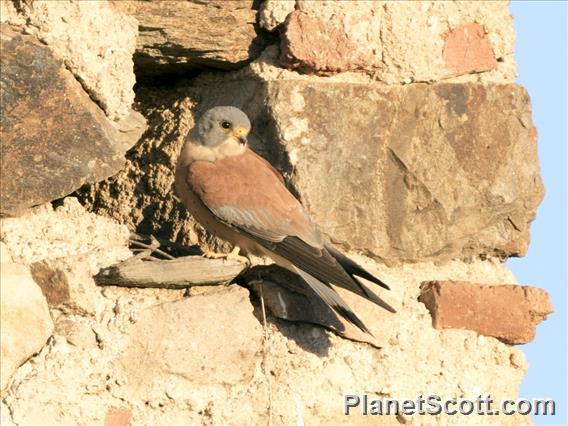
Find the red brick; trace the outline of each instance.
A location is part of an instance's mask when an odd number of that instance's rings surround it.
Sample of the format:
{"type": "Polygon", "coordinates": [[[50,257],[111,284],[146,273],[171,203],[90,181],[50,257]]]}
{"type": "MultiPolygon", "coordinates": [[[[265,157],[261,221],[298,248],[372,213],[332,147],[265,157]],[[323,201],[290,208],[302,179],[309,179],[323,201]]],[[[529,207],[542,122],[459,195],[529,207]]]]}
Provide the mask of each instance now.
{"type": "Polygon", "coordinates": [[[497,64],[491,44],[483,26],[475,23],[469,23],[455,28],[446,32],[442,36],[445,41],[443,52],[443,56],[447,67],[457,74],[462,74],[487,71],[495,69],[497,64]]]}
{"type": "Polygon", "coordinates": [[[338,16],[336,21],[325,21],[316,17],[312,17],[300,11],[294,11],[288,17],[284,25],[284,30],[281,37],[281,55],[280,60],[283,66],[308,73],[314,73],[320,75],[327,75],[365,67],[365,61],[358,52],[357,46],[347,36],[342,27],[342,16],[338,16]]]}
{"type": "Polygon", "coordinates": [[[123,408],[117,408],[113,407],[108,410],[106,414],[104,422],[104,426],[130,426],[132,414],[131,409],[122,407],[123,408]]]}
{"type": "Polygon", "coordinates": [[[535,337],[535,326],[549,315],[553,310],[548,294],[544,290],[528,286],[510,285],[484,285],[467,282],[451,281],[431,281],[422,283],[421,288],[421,293],[418,300],[426,305],[432,316],[434,327],[438,329],[469,329],[486,336],[494,337],[508,344],[522,344],[530,342],[535,337]]]}

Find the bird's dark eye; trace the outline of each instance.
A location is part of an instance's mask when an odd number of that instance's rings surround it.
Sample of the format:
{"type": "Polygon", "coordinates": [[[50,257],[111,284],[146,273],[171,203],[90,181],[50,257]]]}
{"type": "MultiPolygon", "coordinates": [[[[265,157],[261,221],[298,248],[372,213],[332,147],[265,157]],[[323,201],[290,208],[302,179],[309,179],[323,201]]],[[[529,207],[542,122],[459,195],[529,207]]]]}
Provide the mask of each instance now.
{"type": "Polygon", "coordinates": [[[221,123],[221,127],[225,129],[229,129],[231,126],[231,124],[227,121],[222,121],[221,123]]]}

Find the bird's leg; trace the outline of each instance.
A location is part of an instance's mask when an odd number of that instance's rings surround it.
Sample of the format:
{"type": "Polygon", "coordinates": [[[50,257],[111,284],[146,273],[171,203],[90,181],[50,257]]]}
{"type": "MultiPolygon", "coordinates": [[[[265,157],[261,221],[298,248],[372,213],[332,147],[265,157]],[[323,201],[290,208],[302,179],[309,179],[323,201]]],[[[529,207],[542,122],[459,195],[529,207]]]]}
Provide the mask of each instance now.
{"type": "Polygon", "coordinates": [[[251,260],[246,256],[242,256],[238,253],[240,253],[240,248],[236,245],[233,249],[227,256],[228,259],[233,259],[246,264],[249,265],[251,264],[251,260]]]}
{"type": "Polygon", "coordinates": [[[204,248],[202,248],[202,256],[209,259],[213,259],[226,258],[228,255],[224,253],[219,253],[208,250],[204,248]]]}

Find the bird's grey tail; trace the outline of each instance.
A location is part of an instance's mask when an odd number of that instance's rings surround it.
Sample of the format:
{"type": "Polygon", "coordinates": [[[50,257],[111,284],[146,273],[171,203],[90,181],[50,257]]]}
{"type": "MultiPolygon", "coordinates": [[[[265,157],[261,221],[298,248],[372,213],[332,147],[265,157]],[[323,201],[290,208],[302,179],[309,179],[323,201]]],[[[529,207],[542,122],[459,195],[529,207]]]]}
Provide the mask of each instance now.
{"type": "Polygon", "coordinates": [[[357,316],[340,296],[332,288],[318,280],[308,273],[296,267],[293,267],[302,278],[328,306],[347,320],[365,333],[374,336],[365,325],[357,316]]]}
{"type": "Polygon", "coordinates": [[[333,247],[326,244],[325,248],[337,261],[350,276],[356,275],[357,276],[368,280],[384,288],[385,289],[390,290],[390,287],[382,281],[364,269],[359,265],[353,261],[333,247]]]}
{"type": "Polygon", "coordinates": [[[330,245],[326,245],[325,247],[330,254],[353,280],[357,283],[361,290],[368,299],[392,313],[396,313],[396,310],[379,297],[358,279],[358,277],[368,280],[376,284],[385,289],[390,290],[390,287],[382,281],[367,271],[355,262],[347,257],[330,245]]]}

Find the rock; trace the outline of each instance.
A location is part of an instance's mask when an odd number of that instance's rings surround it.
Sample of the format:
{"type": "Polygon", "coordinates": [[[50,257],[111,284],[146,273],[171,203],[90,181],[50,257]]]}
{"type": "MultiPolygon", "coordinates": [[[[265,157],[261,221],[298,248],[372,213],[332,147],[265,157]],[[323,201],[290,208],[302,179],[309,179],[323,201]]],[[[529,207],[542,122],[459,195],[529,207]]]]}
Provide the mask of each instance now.
{"type": "Polygon", "coordinates": [[[0,238],[9,250],[14,261],[28,265],[45,260],[61,259],[71,261],[73,257],[81,262],[87,262],[77,266],[78,270],[88,268],[90,275],[96,274],[100,268],[107,267],[132,255],[127,246],[128,239],[130,234],[127,228],[110,219],[87,212],[74,197],[67,197],[55,208],[50,204],[38,207],[17,218],[3,218],[0,222],[0,238]]]}
{"type": "Polygon", "coordinates": [[[55,326],[55,334],[63,335],[70,344],[82,348],[90,348],[96,346],[96,336],[92,328],[91,320],[78,315],[61,315],[57,320],[55,326]]]}
{"type": "Polygon", "coordinates": [[[110,118],[114,120],[124,119],[132,113],[131,106],[134,100],[133,88],[135,81],[132,59],[135,48],[137,33],[137,25],[136,20],[114,9],[111,2],[103,1],[90,2],[58,1],[19,1],[13,3],[19,5],[17,11],[13,6],[4,5],[2,11],[9,11],[1,21],[22,26],[26,33],[35,35],[43,43],[49,46],[59,59],[63,60],[67,69],[72,73],[81,84],[86,92],[96,101],[110,118]]]}
{"type": "MultiPolygon", "coordinates": [[[[464,73],[460,81],[513,82],[516,77],[514,53],[515,36],[512,17],[506,3],[494,2],[483,3],[475,2],[423,2],[417,8],[416,4],[405,2],[385,2],[380,29],[384,65],[378,72],[377,78],[388,83],[431,82],[464,73]],[[479,39],[472,39],[472,51],[486,52],[490,49],[497,60],[494,67],[483,66],[480,74],[468,67],[449,68],[447,63],[448,45],[444,38],[449,33],[459,33],[461,28],[471,27],[476,25],[484,28],[486,36],[479,39]]],[[[488,60],[484,52],[484,63],[488,60]]]]}
{"type": "Polygon", "coordinates": [[[249,301],[248,291],[237,286],[233,285],[220,292],[192,297],[178,301],[154,306],[144,311],[138,318],[129,333],[130,342],[118,362],[119,366],[123,370],[131,391],[135,392],[143,387],[145,392],[152,392],[151,388],[170,375],[175,375],[197,386],[212,384],[231,386],[249,382],[253,377],[261,346],[261,326],[253,314],[253,308],[249,301]]]}
{"type": "MultiPolygon", "coordinates": [[[[16,426],[16,425],[12,420],[9,410],[4,401],[0,402],[0,423],[4,426],[16,426]]],[[[0,4],[0,6],[3,2],[3,0],[0,4]]]]}
{"type": "Polygon", "coordinates": [[[27,22],[24,16],[20,14],[16,8],[16,3],[12,0],[0,0],[0,23],[8,22],[13,25],[23,26],[27,22]]]}
{"type": "Polygon", "coordinates": [[[374,85],[288,81],[272,81],[262,84],[239,81],[204,86],[196,114],[214,105],[231,103],[244,109],[252,119],[254,131],[250,139],[252,147],[266,157],[283,172],[322,231],[330,240],[346,248],[362,250],[389,261],[399,261],[460,256],[493,255],[504,257],[525,254],[528,244],[530,223],[543,196],[536,147],[536,133],[530,118],[529,100],[525,90],[515,85],[442,84],[389,87],[374,85]],[[250,91],[261,93],[258,97],[242,96],[250,91]]]}
{"type": "MultiPolygon", "coordinates": [[[[0,0],[0,18],[32,38],[41,38],[87,91],[113,118],[132,102],[125,85],[132,76],[132,19],[116,11],[146,9],[136,56],[138,77],[154,74],[162,85],[137,85],[137,105],[152,124],[143,141],[129,150],[125,166],[115,175],[81,190],[81,199],[90,210],[119,219],[133,230],[185,243],[226,249],[196,224],[173,194],[172,173],[179,148],[196,115],[219,102],[243,107],[254,121],[250,145],[283,171],[289,188],[300,197],[329,239],[344,251],[351,247],[387,264],[350,252],[349,256],[391,285],[392,292],[372,287],[399,310],[395,316],[348,292],[340,293],[375,334],[376,342],[362,343],[336,335],[344,324],[332,322],[293,281],[268,275],[266,287],[253,284],[251,292],[262,288],[269,314],[265,330],[257,296],[240,287],[204,286],[188,290],[93,287],[92,274],[129,256],[126,227],[90,213],[69,197],[1,221],[0,236],[14,262],[38,266],[66,290],[51,310],[56,326],[46,348],[16,370],[0,405],[3,424],[192,424],[229,425],[269,423],[269,403],[273,424],[397,424],[423,421],[412,416],[344,416],[340,407],[343,392],[368,393],[370,398],[405,399],[434,391],[446,398],[474,398],[489,393],[496,400],[515,398],[528,365],[519,349],[471,330],[435,329],[427,307],[418,301],[421,281],[463,281],[494,284],[515,283],[513,275],[497,258],[525,252],[529,224],[542,192],[527,96],[518,86],[487,84],[512,82],[515,78],[512,19],[504,2],[263,1],[103,2],[0,0]],[[313,26],[293,42],[304,68],[282,68],[278,39],[291,36],[281,24],[293,11],[322,32],[354,48],[347,63],[324,44],[313,26]],[[477,55],[457,61],[465,45],[477,55]],[[245,67],[264,42],[272,44],[245,67]],[[336,333],[305,320],[336,327],[336,333]],[[205,67],[223,68],[222,72],[202,72],[205,67]],[[316,42],[322,55],[310,53],[316,42]]],[[[136,122],[121,121],[110,139],[117,155],[133,144],[122,132],[138,128],[136,122]]],[[[433,423],[480,424],[484,417],[459,415],[452,419],[432,417],[433,423]]],[[[529,416],[500,416],[503,425],[530,424],[529,416]]],[[[41,115],[32,115],[46,127],[52,122],[41,115]]],[[[83,149],[93,148],[98,140],[88,139],[83,149]]],[[[57,115],[65,131],[74,127],[57,115]]],[[[44,144],[44,155],[53,152],[44,144]]]]}
{"type": "Polygon", "coordinates": [[[8,263],[12,262],[12,258],[7,246],[5,243],[0,241],[0,263],[8,263]]]}
{"type": "Polygon", "coordinates": [[[0,387],[2,391],[7,387],[13,374],[19,366],[34,354],[41,350],[52,333],[54,326],[44,297],[40,289],[33,280],[27,267],[19,264],[3,262],[1,269],[0,327],[1,331],[1,370],[0,387]]]}
{"type": "Polygon", "coordinates": [[[379,2],[357,1],[348,3],[342,2],[297,2],[297,10],[288,15],[281,36],[281,63],[285,66],[305,72],[325,75],[357,69],[373,72],[382,65],[382,50],[380,37],[382,6],[379,2]]]}
{"type": "Polygon", "coordinates": [[[515,76],[513,23],[506,4],[497,2],[492,3],[466,2],[423,2],[418,6],[412,2],[352,1],[347,2],[330,1],[296,0],[295,11],[282,10],[268,3],[261,8],[260,23],[271,30],[287,16],[281,35],[282,65],[305,72],[325,75],[356,70],[377,80],[392,84],[437,81],[458,75],[464,75],[459,81],[503,81],[514,82],[515,76]],[[465,46],[469,46],[467,58],[459,57],[465,46]]]}
{"type": "Polygon", "coordinates": [[[221,82],[211,78],[188,90],[174,92],[174,99],[186,97],[183,101],[166,100],[162,95],[149,110],[154,118],[144,141],[131,153],[125,170],[108,181],[90,188],[82,200],[90,208],[128,224],[143,234],[153,234],[188,244],[210,241],[189,218],[172,193],[174,163],[192,118],[214,105],[228,104],[243,108],[252,120],[251,147],[271,161],[283,174],[328,239],[346,249],[363,250],[373,256],[394,262],[479,256],[516,256],[525,254],[529,239],[529,225],[543,196],[536,146],[536,132],[531,121],[529,100],[525,90],[516,85],[445,84],[394,86],[297,80],[273,80],[262,82],[240,79],[221,82]]]}
{"type": "Polygon", "coordinates": [[[494,337],[508,344],[524,344],[532,341],[536,333],[535,326],[554,311],[549,298],[545,290],[528,286],[508,285],[483,285],[467,282],[443,281],[424,282],[421,286],[421,294],[418,300],[425,304],[432,316],[434,327],[440,329],[450,329],[455,328],[473,330],[482,335],[494,337]]]}
{"type": "Polygon", "coordinates": [[[260,6],[258,22],[261,27],[269,31],[274,31],[278,26],[284,22],[289,14],[295,10],[296,0],[264,0],[260,6]]]}
{"type": "Polygon", "coordinates": [[[92,316],[96,314],[101,303],[101,289],[96,286],[93,277],[102,268],[107,267],[132,255],[127,246],[129,232],[127,228],[108,219],[89,213],[73,197],[68,197],[55,209],[50,205],[41,206],[19,218],[4,218],[1,223],[0,237],[11,253],[14,260],[30,266],[33,278],[41,288],[50,307],[66,312],[92,316]]]}
{"type": "Polygon", "coordinates": [[[248,61],[257,57],[262,47],[255,30],[256,12],[253,0],[229,1],[214,0],[206,2],[197,1],[177,2],[148,1],[142,2],[115,2],[113,6],[136,18],[139,23],[139,33],[134,60],[139,71],[144,74],[183,73],[190,69],[209,67],[225,69],[233,69],[241,67],[248,61]]]}
{"type": "MultiPolygon", "coordinates": [[[[78,194],[82,204],[95,213],[108,216],[141,234],[148,235],[160,235],[166,239],[192,246],[200,239],[214,241],[203,229],[193,221],[175,194],[173,189],[175,163],[184,138],[193,122],[190,99],[178,101],[180,95],[174,95],[174,101],[162,92],[151,91],[140,93],[146,99],[141,103],[147,106],[144,113],[148,118],[152,130],[146,133],[143,141],[135,146],[127,155],[127,161],[123,170],[107,180],[97,184],[83,187],[78,194]]],[[[213,247],[218,248],[218,244],[214,242],[213,247]]]]}
{"type": "Polygon", "coordinates": [[[443,54],[447,67],[459,74],[488,71],[495,69],[497,64],[491,45],[490,41],[485,32],[484,27],[474,23],[470,23],[451,30],[444,34],[444,47],[443,54]]]}
{"type": "Polygon", "coordinates": [[[1,58],[2,68],[1,82],[3,102],[0,111],[2,118],[1,130],[3,135],[0,146],[3,154],[1,204],[1,214],[20,215],[24,209],[65,196],[85,183],[99,181],[113,174],[124,165],[124,151],[137,141],[144,129],[144,120],[137,112],[123,125],[115,126],[89,97],[75,79],[65,68],[62,61],[56,58],[50,50],[31,36],[16,33],[6,25],[2,23],[1,33],[3,49],[1,58]]]}
{"type": "MultiPolygon", "coordinates": [[[[100,315],[87,320],[96,332],[98,347],[86,340],[80,347],[69,343],[67,334],[54,336],[47,350],[18,370],[5,400],[15,424],[102,424],[114,409],[131,410],[131,424],[200,424],[204,421],[214,425],[263,424],[267,423],[268,376],[271,380],[273,423],[296,424],[300,418],[305,424],[340,424],[346,420],[341,408],[341,392],[358,391],[377,397],[404,399],[408,395],[427,394],[433,389],[449,398],[477,397],[480,393],[490,393],[495,400],[517,397],[517,389],[527,368],[520,350],[493,339],[480,340],[475,332],[467,330],[439,330],[432,327],[430,313],[418,299],[420,280],[447,280],[502,283],[515,281],[509,270],[497,261],[485,261],[411,264],[392,268],[348,252],[361,265],[380,276],[393,287],[389,301],[395,301],[399,312],[368,325],[382,332],[381,349],[341,338],[317,326],[268,318],[268,338],[262,346],[261,314],[256,298],[252,306],[247,290],[237,287],[215,288],[208,294],[186,298],[180,290],[130,290],[109,287],[105,289],[105,300],[100,315]],[[239,357],[238,350],[243,350],[243,361],[239,357]],[[235,384],[223,385],[228,380],[235,384]]],[[[361,415],[359,410],[350,417],[353,424],[386,424],[397,419],[361,415]]],[[[499,420],[505,425],[529,424],[526,416],[506,416],[499,420]]],[[[460,424],[479,425],[480,416],[459,416],[460,424]]]]}
{"type": "Polygon", "coordinates": [[[127,408],[121,407],[123,408],[110,408],[107,412],[104,423],[104,426],[126,426],[130,425],[132,414],[131,410],[127,408]]]}
{"type": "Polygon", "coordinates": [[[357,46],[349,37],[341,23],[325,22],[318,18],[314,18],[300,11],[294,11],[287,17],[281,41],[281,62],[283,66],[305,72],[323,75],[372,66],[366,62],[368,58],[361,55],[357,46]]]}
{"type": "Polygon", "coordinates": [[[33,278],[42,290],[50,307],[68,312],[85,315],[96,315],[99,299],[102,298],[100,291],[92,277],[92,271],[87,254],[59,259],[45,260],[31,264],[30,268],[33,278]]]}

